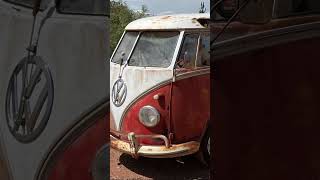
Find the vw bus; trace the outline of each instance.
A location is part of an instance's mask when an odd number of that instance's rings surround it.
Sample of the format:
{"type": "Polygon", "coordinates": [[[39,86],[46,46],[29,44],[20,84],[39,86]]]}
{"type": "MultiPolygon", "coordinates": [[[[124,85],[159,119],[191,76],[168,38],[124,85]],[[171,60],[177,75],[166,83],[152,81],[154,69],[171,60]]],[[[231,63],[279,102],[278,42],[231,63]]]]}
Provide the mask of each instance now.
{"type": "Polygon", "coordinates": [[[109,108],[109,99],[107,78],[109,74],[109,64],[105,62],[108,57],[108,0],[99,0],[0,0],[0,123],[0,180],[69,180],[73,179],[92,180],[100,180],[108,178],[107,159],[108,146],[106,132],[109,108]]]}
{"type": "Polygon", "coordinates": [[[173,158],[201,152],[203,159],[209,160],[209,137],[207,129],[210,118],[209,114],[210,88],[210,58],[209,54],[210,40],[208,24],[210,14],[181,14],[172,15],[148,17],[137,20],[128,24],[110,60],[110,108],[110,129],[111,147],[115,149],[131,155],[136,158],[140,156],[155,158],[173,158]]]}

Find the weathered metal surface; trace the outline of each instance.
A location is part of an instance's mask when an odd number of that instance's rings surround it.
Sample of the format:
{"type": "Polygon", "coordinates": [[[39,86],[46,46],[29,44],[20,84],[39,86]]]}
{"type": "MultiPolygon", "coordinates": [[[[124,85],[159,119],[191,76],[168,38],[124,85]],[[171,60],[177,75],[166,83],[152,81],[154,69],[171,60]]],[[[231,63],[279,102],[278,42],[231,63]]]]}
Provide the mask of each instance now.
{"type": "MultiPolygon", "coordinates": [[[[117,107],[113,104],[111,104],[110,109],[113,118],[115,123],[115,129],[120,131],[121,126],[125,113],[130,107],[135,100],[141,96],[147,91],[165,82],[171,81],[173,74],[173,69],[176,57],[178,56],[179,48],[178,48],[182,42],[183,32],[181,32],[174,53],[170,66],[166,68],[144,67],[126,66],[122,72],[122,78],[127,88],[127,92],[126,99],[120,107],[117,107]]],[[[119,73],[121,70],[120,65],[112,62],[110,62],[110,93],[114,84],[119,78],[119,73]]],[[[132,50],[128,49],[129,52],[124,52],[128,54],[132,50]]],[[[114,56],[114,52],[111,58],[111,60],[114,56]]]]}
{"type": "Polygon", "coordinates": [[[206,74],[199,75],[191,77],[180,79],[184,76],[188,76],[188,74],[182,75],[177,81],[173,83],[171,105],[171,109],[172,113],[171,118],[171,129],[174,134],[174,143],[178,143],[190,141],[192,140],[201,141],[202,134],[206,131],[206,127],[207,123],[210,118],[210,74],[207,70],[203,70],[206,74]]]}
{"type": "MultiPolygon", "coordinates": [[[[170,124],[169,109],[170,104],[171,100],[171,95],[170,93],[171,83],[169,82],[161,87],[160,87],[153,91],[147,93],[142,97],[135,101],[125,113],[121,125],[121,131],[126,133],[133,132],[137,134],[142,134],[146,135],[155,134],[162,134],[167,136],[170,124]],[[143,125],[139,120],[139,112],[142,107],[148,105],[149,105],[157,109],[160,114],[160,122],[154,127],[150,128],[143,125]],[[154,100],[153,95],[161,93],[165,96],[159,100],[154,100]]],[[[142,139],[138,141],[145,144],[154,144],[163,145],[163,142],[159,141],[156,141],[148,139],[142,139]]]]}
{"type": "Polygon", "coordinates": [[[204,13],[202,14],[190,14],[172,15],[158,16],[150,17],[139,19],[130,23],[126,26],[126,30],[168,30],[187,29],[203,29],[207,28],[202,25],[197,21],[200,19],[204,19],[209,20],[210,18],[210,14],[208,13],[204,13]]]}
{"type": "Polygon", "coordinates": [[[130,154],[136,157],[141,156],[153,158],[170,158],[183,156],[195,153],[199,150],[200,144],[201,143],[193,141],[186,143],[178,144],[174,144],[168,148],[169,147],[163,146],[149,146],[139,145],[137,150],[132,150],[132,146],[127,142],[122,141],[114,138],[111,138],[111,147],[118,150],[128,154],[130,154]],[[136,152],[136,154],[134,153],[132,152],[136,152]]]}
{"type": "MultiPolygon", "coordinates": [[[[122,78],[126,84],[127,88],[127,94],[126,99],[120,107],[116,107],[113,103],[110,107],[114,119],[116,130],[120,130],[123,117],[126,110],[137,97],[158,84],[172,79],[172,74],[173,72],[171,68],[151,68],[139,67],[127,66],[124,71],[122,78]]],[[[110,92],[112,91],[112,87],[114,83],[118,80],[118,76],[120,68],[120,65],[112,63],[110,65],[110,92]]]]}
{"type": "MultiPolygon", "coordinates": [[[[117,131],[110,129],[111,135],[109,135],[115,138],[122,139],[124,139],[121,137],[127,137],[127,141],[134,141],[131,139],[135,139],[139,144],[138,139],[139,138],[156,139],[161,139],[164,143],[165,147],[169,148],[171,145],[167,137],[163,135],[159,134],[136,134],[135,132],[131,132],[127,133],[117,131]]],[[[152,145],[154,145],[153,143],[152,145]]]]}
{"type": "Polygon", "coordinates": [[[5,97],[11,74],[20,60],[27,56],[26,49],[29,45],[33,19],[32,14],[32,8],[24,7],[3,1],[0,1],[0,84],[0,120],[1,146],[6,154],[4,156],[8,161],[9,171],[14,180],[34,180],[36,173],[40,168],[41,162],[45,159],[47,154],[61,135],[72,125],[78,121],[82,113],[86,111],[108,95],[109,84],[107,83],[109,64],[105,62],[109,55],[108,48],[108,17],[104,16],[75,15],[65,14],[60,14],[54,7],[54,1],[49,5],[47,9],[38,13],[35,25],[35,35],[34,40],[39,39],[37,54],[47,63],[47,67],[51,70],[55,93],[51,115],[45,128],[41,134],[33,141],[27,144],[23,144],[17,141],[12,135],[9,130],[5,120],[5,97]]]}
{"type": "MultiPolygon", "coordinates": [[[[112,128],[111,133],[117,134],[119,141],[115,148],[126,153],[141,155],[149,157],[176,157],[194,153],[200,148],[189,147],[176,145],[166,149],[160,149],[168,144],[186,143],[187,146],[196,142],[198,145],[205,130],[207,121],[209,118],[209,80],[210,68],[197,68],[184,73],[178,74],[176,80],[174,72],[176,62],[179,55],[179,51],[182,45],[182,41],[186,33],[195,33],[204,34],[208,33],[208,27],[202,26],[198,20],[210,19],[208,14],[190,14],[188,15],[179,15],[151,17],[138,20],[131,23],[126,27],[127,33],[131,30],[157,30],[161,31],[166,30],[171,30],[180,31],[179,37],[171,63],[168,68],[162,67],[148,67],[126,66],[122,72],[119,64],[112,63],[117,60],[110,62],[110,79],[111,87],[119,78],[119,73],[126,86],[127,90],[126,99],[121,106],[111,104],[112,122],[112,128]],[[148,105],[154,107],[160,113],[160,121],[158,125],[154,127],[145,127],[139,120],[139,111],[142,107],[148,105]],[[135,148],[139,142],[139,151],[136,147],[132,153],[132,146],[135,148]],[[180,90],[184,91],[183,96],[179,95],[180,90]],[[174,102],[176,107],[171,107],[174,102]],[[182,80],[184,82],[182,87],[181,85],[182,80]],[[183,108],[187,106],[187,111],[183,108]],[[126,136],[131,133],[130,137],[126,136]],[[175,97],[175,101],[171,100],[175,97]],[[131,145],[131,149],[127,148],[131,145]],[[160,154],[156,154],[158,150],[160,154]],[[178,88],[173,89],[174,86],[178,88]],[[158,137],[154,136],[156,133],[158,137]]],[[[123,52],[127,54],[132,54],[129,52],[123,52]]]]}

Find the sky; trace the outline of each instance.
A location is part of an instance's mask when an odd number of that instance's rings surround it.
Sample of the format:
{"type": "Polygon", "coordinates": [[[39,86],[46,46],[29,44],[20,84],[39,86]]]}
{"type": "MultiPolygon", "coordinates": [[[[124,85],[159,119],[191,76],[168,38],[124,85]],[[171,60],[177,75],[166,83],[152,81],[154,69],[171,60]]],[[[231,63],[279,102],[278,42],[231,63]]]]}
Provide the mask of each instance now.
{"type": "Polygon", "coordinates": [[[186,13],[198,13],[198,12],[200,8],[200,3],[204,1],[205,5],[208,13],[210,8],[210,4],[209,0],[124,0],[122,1],[126,2],[129,7],[130,8],[134,10],[140,10],[142,5],[146,5],[148,10],[151,15],[162,15],[167,14],[186,13]]]}

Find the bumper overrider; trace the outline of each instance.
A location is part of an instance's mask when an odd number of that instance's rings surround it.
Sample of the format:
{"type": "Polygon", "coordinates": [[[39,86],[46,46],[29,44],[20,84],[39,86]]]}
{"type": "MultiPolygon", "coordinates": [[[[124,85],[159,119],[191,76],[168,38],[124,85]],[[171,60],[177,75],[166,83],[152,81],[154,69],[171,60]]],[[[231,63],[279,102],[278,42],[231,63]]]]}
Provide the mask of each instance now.
{"type": "Polygon", "coordinates": [[[112,148],[127,154],[130,154],[132,157],[137,158],[140,156],[154,158],[170,158],[179,157],[196,153],[199,149],[201,143],[194,141],[192,141],[180,144],[170,144],[166,136],[162,135],[139,135],[132,132],[127,134],[119,133],[121,132],[117,132],[110,130],[110,136],[111,146],[112,148]],[[164,141],[165,145],[140,145],[137,140],[139,138],[143,138],[160,139],[164,141]],[[124,141],[119,139],[120,136],[125,136],[128,138],[129,142],[124,141]]]}

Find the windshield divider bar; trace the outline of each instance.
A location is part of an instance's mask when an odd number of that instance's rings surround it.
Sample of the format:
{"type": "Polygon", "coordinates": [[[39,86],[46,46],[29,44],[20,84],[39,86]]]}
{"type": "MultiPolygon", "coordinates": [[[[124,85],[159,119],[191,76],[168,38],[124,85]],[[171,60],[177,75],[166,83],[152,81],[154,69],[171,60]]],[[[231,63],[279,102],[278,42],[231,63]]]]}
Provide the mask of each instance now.
{"type": "Polygon", "coordinates": [[[143,31],[140,31],[136,39],[130,52],[127,59],[126,60],[126,64],[129,65],[129,60],[131,57],[135,48],[136,48],[136,45],[138,41],[139,40],[141,35],[143,31]]]}

